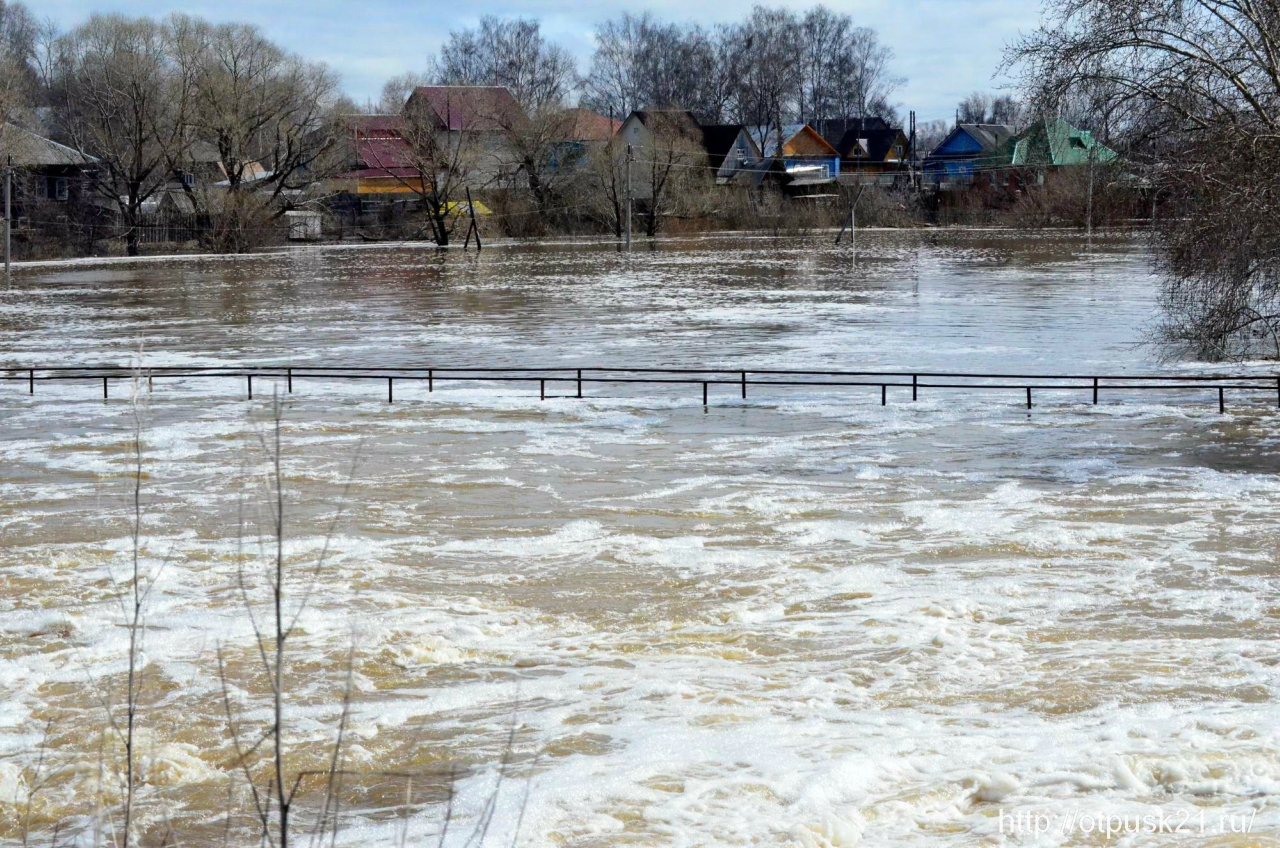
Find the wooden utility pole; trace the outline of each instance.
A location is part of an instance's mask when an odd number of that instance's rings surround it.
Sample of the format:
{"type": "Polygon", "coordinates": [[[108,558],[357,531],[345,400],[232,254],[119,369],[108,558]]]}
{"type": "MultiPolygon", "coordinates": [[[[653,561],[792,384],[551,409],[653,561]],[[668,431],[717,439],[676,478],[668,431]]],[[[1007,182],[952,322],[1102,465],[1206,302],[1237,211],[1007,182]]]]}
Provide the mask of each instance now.
{"type": "Polygon", "coordinates": [[[633,145],[628,144],[626,158],[626,204],[625,227],[625,244],[627,252],[631,251],[632,231],[632,212],[633,200],[632,177],[633,145]]]}
{"type": "Polygon", "coordinates": [[[1094,181],[1094,152],[1097,145],[1092,145],[1089,150],[1088,155],[1087,209],[1086,220],[1086,233],[1087,239],[1091,244],[1092,230],[1093,195],[1094,181]]]}
{"type": "Polygon", "coordinates": [[[470,217],[470,224],[464,246],[464,251],[469,244],[472,233],[474,232],[477,245],[477,253],[482,250],[481,236],[476,218],[474,203],[472,199],[469,185],[466,189],[466,193],[470,217]]]}
{"type": "Polygon", "coordinates": [[[11,193],[12,171],[12,155],[8,155],[5,171],[4,196],[4,266],[6,287],[10,287],[11,281],[11,193]]]}

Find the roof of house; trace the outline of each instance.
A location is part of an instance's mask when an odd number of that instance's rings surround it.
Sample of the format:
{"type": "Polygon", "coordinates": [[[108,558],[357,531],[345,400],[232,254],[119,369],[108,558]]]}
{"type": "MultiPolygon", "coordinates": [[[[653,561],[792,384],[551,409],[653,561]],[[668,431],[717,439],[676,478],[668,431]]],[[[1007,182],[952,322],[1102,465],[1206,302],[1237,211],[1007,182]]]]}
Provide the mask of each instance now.
{"type": "Polygon", "coordinates": [[[1007,125],[999,124],[976,124],[962,123],[957,127],[963,130],[980,143],[985,151],[995,150],[1001,147],[1013,134],[1013,128],[1007,125]]]}
{"type": "Polygon", "coordinates": [[[622,123],[585,108],[574,108],[563,111],[564,127],[564,136],[566,140],[583,141],[606,141],[616,133],[622,123]]]}
{"type": "Polygon", "coordinates": [[[689,131],[695,132],[700,129],[700,123],[692,111],[673,109],[648,109],[644,110],[635,110],[632,114],[645,126],[650,128],[655,121],[664,121],[689,131]]]}
{"type": "Polygon", "coordinates": [[[776,128],[763,129],[759,127],[752,128],[748,133],[763,156],[770,157],[778,155],[796,136],[806,132],[811,134],[813,139],[830,149],[830,155],[838,155],[836,149],[814,129],[806,124],[798,123],[781,126],[782,134],[780,140],[776,128]]]}
{"type": "Polygon", "coordinates": [[[1050,119],[1046,117],[1032,123],[1028,129],[1009,141],[1011,164],[1016,166],[1039,165],[1067,166],[1088,164],[1092,150],[1094,162],[1105,163],[1117,159],[1117,153],[1094,139],[1091,132],[1075,128],[1060,118],[1050,119]]]}
{"type": "Polygon", "coordinates": [[[813,126],[837,151],[842,159],[881,162],[886,160],[900,135],[905,136],[900,127],[894,127],[881,117],[864,117],[860,118],[830,119],[824,120],[813,126]]]}
{"type": "Polygon", "coordinates": [[[83,166],[97,161],[95,158],[73,148],[61,144],[10,123],[4,123],[0,128],[0,161],[6,161],[8,156],[12,156],[13,165],[21,167],[60,166],[83,166]]]}
{"type": "Polygon", "coordinates": [[[453,131],[498,131],[510,129],[524,123],[527,119],[521,107],[506,87],[498,86],[422,86],[414,89],[405,106],[406,111],[415,103],[423,104],[435,118],[441,128],[453,131]]]}
{"type": "MultiPolygon", "coordinates": [[[[746,128],[740,124],[701,125],[702,143],[711,166],[718,169],[722,166],[726,158],[735,148],[738,138],[744,135],[746,128]]],[[[750,153],[750,158],[755,159],[759,158],[759,151],[749,134],[745,134],[750,153]]]]}
{"type": "Polygon", "coordinates": [[[398,137],[385,137],[381,138],[357,138],[355,145],[355,157],[364,168],[394,168],[412,166],[413,159],[412,151],[406,141],[398,137]]]}
{"type": "Polygon", "coordinates": [[[733,148],[744,127],[739,124],[721,124],[717,125],[700,125],[703,145],[709,155],[722,157],[728,154],[733,148]]]}
{"type": "Polygon", "coordinates": [[[851,133],[864,136],[868,133],[899,129],[891,126],[884,118],[876,116],[872,117],[823,119],[811,122],[811,126],[817,131],[831,144],[839,149],[841,140],[851,133]]]}
{"type": "Polygon", "coordinates": [[[357,137],[384,137],[399,134],[404,125],[404,118],[400,115],[349,115],[342,119],[346,125],[357,137]]]}
{"type": "Polygon", "coordinates": [[[926,157],[926,163],[949,161],[1009,163],[1008,143],[1014,132],[1008,125],[960,123],[926,157]]]}

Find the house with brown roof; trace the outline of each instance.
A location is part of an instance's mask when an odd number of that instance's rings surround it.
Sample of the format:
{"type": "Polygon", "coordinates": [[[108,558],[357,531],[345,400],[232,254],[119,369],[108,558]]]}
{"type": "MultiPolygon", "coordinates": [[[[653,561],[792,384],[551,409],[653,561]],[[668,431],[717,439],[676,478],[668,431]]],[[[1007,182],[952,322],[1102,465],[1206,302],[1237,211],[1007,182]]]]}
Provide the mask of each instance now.
{"type": "Polygon", "coordinates": [[[423,195],[422,167],[429,158],[419,154],[431,136],[440,145],[465,152],[465,172],[462,182],[476,189],[506,185],[518,178],[519,162],[510,142],[510,135],[527,127],[528,118],[505,86],[422,86],[413,90],[399,115],[376,115],[350,116],[346,122],[349,134],[344,143],[347,168],[329,179],[330,192],[358,199],[362,212],[392,201],[414,201],[423,195]]]}
{"type": "Polygon", "coordinates": [[[806,124],[791,124],[776,128],[753,128],[751,135],[765,159],[780,159],[785,172],[805,173],[806,179],[834,181],[840,176],[840,157],[835,148],[812,127],[806,124]]]}
{"type": "MultiPolygon", "coordinates": [[[[633,161],[637,163],[637,173],[656,168],[660,170],[669,167],[686,167],[702,164],[704,158],[701,127],[695,115],[689,110],[649,110],[634,110],[622,124],[617,133],[618,142],[630,147],[633,152],[633,161]]],[[[652,198],[653,194],[649,179],[635,179],[633,183],[633,195],[637,200],[646,201],[652,198]]]]}
{"type": "Polygon", "coordinates": [[[842,182],[863,182],[892,183],[895,178],[908,170],[910,151],[909,139],[900,127],[893,127],[881,117],[831,119],[818,122],[816,128],[836,150],[841,160],[840,178],[842,182]]]}

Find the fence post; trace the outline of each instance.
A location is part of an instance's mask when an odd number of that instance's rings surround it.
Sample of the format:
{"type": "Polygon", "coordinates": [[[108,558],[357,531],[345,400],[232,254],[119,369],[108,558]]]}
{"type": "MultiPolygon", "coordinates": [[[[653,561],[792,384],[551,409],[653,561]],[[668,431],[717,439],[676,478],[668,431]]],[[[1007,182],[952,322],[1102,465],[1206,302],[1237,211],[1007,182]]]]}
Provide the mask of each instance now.
{"type": "Polygon", "coordinates": [[[1031,388],[1027,386],[1026,391],[1026,408],[1031,410],[1032,406],[1032,401],[1031,388]]]}
{"type": "Polygon", "coordinates": [[[545,378],[540,379],[540,400],[545,400],[545,378]]]}
{"type": "Polygon", "coordinates": [[[388,404],[393,403],[393,380],[392,376],[387,378],[388,388],[388,404]]]}
{"type": "Polygon", "coordinates": [[[881,405],[883,406],[887,405],[887,384],[881,384],[881,405]]]}
{"type": "Polygon", "coordinates": [[[702,385],[703,405],[705,408],[708,404],[708,383],[703,380],[702,385]]]}
{"type": "Polygon", "coordinates": [[[429,393],[433,392],[433,369],[428,369],[428,387],[429,393]]]}
{"type": "Polygon", "coordinates": [[[248,399],[251,400],[253,399],[253,395],[252,374],[247,374],[248,399]]]}
{"type": "Polygon", "coordinates": [[[104,400],[108,399],[108,377],[104,376],[103,379],[103,396],[104,400]]]}
{"type": "Polygon", "coordinates": [[[29,393],[33,395],[34,393],[34,369],[29,369],[29,393]]]}
{"type": "Polygon", "coordinates": [[[1093,377],[1093,404],[1097,406],[1098,402],[1099,381],[1098,377],[1093,377]]]}
{"type": "Polygon", "coordinates": [[[576,373],[577,375],[577,398],[581,399],[583,397],[582,392],[582,370],[578,369],[576,373]]]}
{"type": "Polygon", "coordinates": [[[741,395],[742,399],[747,399],[747,383],[746,372],[742,370],[741,375],[741,395]]]}
{"type": "Polygon", "coordinates": [[[918,383],[918,377],[915,373],[912,376],[912,401],[917,401],[918,383]]]}
{"type": "Polygon", "coordinates": [[[1220,414],[1225,412],[1225,401],[1224,388],[1219,386],[1218,392],[1219,406],[1219,410],[1220,414]]]}
{"type": "Polygon", "coordinates": [[[287,392],[292,394],[292,378],[291,367],[287,369],[287,392]]]}

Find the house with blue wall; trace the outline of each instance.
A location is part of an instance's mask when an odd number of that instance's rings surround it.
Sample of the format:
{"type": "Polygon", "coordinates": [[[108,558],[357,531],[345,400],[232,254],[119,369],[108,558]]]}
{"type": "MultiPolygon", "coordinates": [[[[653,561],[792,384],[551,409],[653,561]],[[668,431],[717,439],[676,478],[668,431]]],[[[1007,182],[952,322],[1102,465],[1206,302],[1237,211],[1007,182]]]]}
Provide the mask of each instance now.
{"type": "Polygon", "coordinates": [[[923,171],[925,179],[941,189],[958,188],[992,182],[1001,167],[1008,167],[1010,163],[1008,143],[1014,134],[1013,127],[1001,124],[983,124],[963,123],[957,125],[948,135],[923,161],[923,171]]]}

